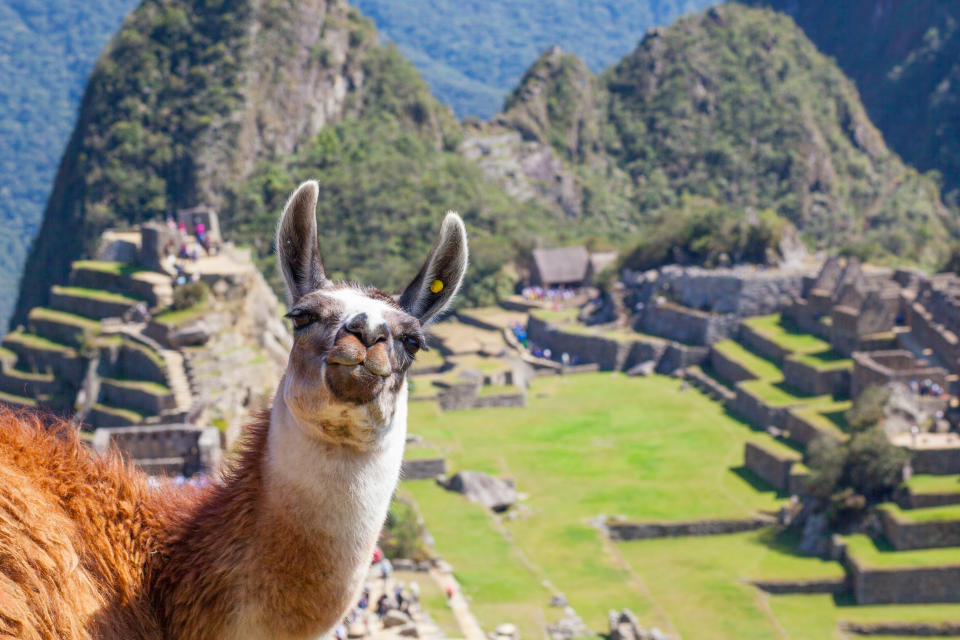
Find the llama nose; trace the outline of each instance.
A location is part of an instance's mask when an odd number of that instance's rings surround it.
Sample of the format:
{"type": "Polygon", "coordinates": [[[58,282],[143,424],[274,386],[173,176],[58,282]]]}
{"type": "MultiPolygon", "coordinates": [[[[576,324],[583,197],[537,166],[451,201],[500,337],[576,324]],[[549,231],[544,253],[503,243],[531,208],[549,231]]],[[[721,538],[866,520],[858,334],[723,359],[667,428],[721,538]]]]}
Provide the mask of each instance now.
{"type": "Polygon", "coordinates": [[[345,326],[346,331],[356,336],[365,347],[370,347],[379,342],[386,340],[388,336],[388,328],[385,322],[375,323],[369,322],[366,313],[360,313],[349,320],[345,326]]]}

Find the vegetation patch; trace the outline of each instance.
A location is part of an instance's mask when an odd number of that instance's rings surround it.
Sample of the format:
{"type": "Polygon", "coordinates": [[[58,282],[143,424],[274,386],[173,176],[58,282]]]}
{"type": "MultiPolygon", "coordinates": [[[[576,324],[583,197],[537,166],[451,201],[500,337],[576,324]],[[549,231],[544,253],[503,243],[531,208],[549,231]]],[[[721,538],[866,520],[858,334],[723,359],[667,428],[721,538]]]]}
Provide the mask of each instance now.
{"type": "Polygon", "coordinates": [[[142,422],[144,418],[142,415],[134,411],[127,409],[108,405],[101,403],[94,403],[91,408],[102,413],[114,416],[120,419],[134,424],[142,422]]]}
{"type": "MultiPolygon", "coordinates": [[[[944,521],[960,521],[960,505],[949,505],[933,507],[904,510],[894,503],[886,503],[877,508],[887,512],[898,520],[904,522],[915,522],[913,523],[944,521]]],[[[960,563],[960,553],[957,553],[957,563],[960,563]]]]}
{"type": "Polygon", "coordinates": [[[789,351],[796,354],[826,353],[831,351],[832,347],[829,343],[811,334],[803,332],[783,322],[779,313],[765,316],[759,316],[746,319],[742,321],[763,336],[789,351]]]}
{"type": "Polygon", "coordinates": [[[35,399],[2,392],[0,392],[0,402],[16,406],[31,407],[37,407],[37,402],[35,399]]]}
{"type": "Polygon", "coordinates": [[[164,385],[155,382],[142,380],[114,379],[104,378],[103,382],[117,387],[139,391],[158,396],[166,396],[171,394],[170,389],[164,385]]]}
{"type": "Polygon", "coordinates": [[[960,476],[956,475],[940,475],[914,474],[903,484],[914,494],[941,493],[960,493],[960,476]]]}
{"type": "Polygon", "coordinates": [[[853,361],[832,349],[824,352],[808,353],[802,353],[791,357],[791,359],[802,363],[812,367],[820,371],[829,371],[847,369],[853,370],[853,361]]]}
{"type": "Polygon", "coordinates": [[[72,263],[72,268],[76,270],[87,270],[113,274],[118,276],[125,275],[132,275],[146,270],[142,266],[123,262],[88,260],[79,260],[72,263]]]}
{"type": "Polygon", "coordinates": [[[100,322],[83,316],[62,311],[40,307],[36,307],[30,311],[29,316],[30,319],[44,320],[60,324],[65,324],[77,327],[85,331],[93,333],[99,332],[101,328],[100,322]]]}
{"type": "Polygon", "coordinates": [[[33,334],[30,334],[19,331],[14,331],[3,337],[4,341],[9,342],[15,342],[32,349],[51,351],[55,351],[69,356],[76,355],[75,350],[70,347],[33,334]]]}

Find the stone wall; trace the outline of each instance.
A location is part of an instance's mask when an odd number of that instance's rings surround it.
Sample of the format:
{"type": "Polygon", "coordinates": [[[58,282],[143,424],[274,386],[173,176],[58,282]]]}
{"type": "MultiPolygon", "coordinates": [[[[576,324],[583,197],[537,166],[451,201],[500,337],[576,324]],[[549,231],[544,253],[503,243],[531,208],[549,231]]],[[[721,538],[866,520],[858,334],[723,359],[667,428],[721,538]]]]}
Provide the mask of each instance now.
{"type": "Polygon", "coordinates": [[[787,357],[784,361],[782,369],[786,383],[808,395],[825,395],[844,396],[849,393],[851,376],[850,370],[845,368],[819,369],[804,362],[787,357]]]}
{"type": "Polygon", "coordinates": [[[473,403],[472,408],[515,407],[522,407],[526,406],[526,395],[521,391],[514,393],[508,393],[493,395],[477,396],[473,403]]]}
{"type": "Polygon", "coordinates": [[[162,468],[168,472],[189,476],[200,471],[212,473],[219,467],[221,455],[221,436],[219,431],[214,427],[199,428],[192,425],[156,425],[118,428],[101,428],[94,431],[93,445],[95,450],[102,453],[114,445],[127,457],[144,466],[156,470],[162,468]]]}
{"type": "Polygon", "coordinates": [[[641,331],[689,345],[708,346],[714,342],[729,338],[736,334],[738,321],[735,315],[724,315],[699,311],[670,302],[664,302],[660,304],[648,304],[640,314],[637,328],[641,331]]]}
{"type": "Polygon", "coordinates": [[[898,490],[896,497],[897,504],[906,509],[915,509],[944,506],[960,504],[960,484],[958,484],[958,492],[934,493],[915,493],[906,488],[898,490]]]}
{"type": "Polygon", "coordinates": [[[141,414],[149,416],[157,415],[175,406],[175,400],[169,391],[164,394],[156,393],[129,385],[119,381],[104,379],[100,385],[100,401],[112,406],[129,409],[141,414]]]}
{"type": "Polygon", "coordinates": [[[75,351],[66,352],[36,348],[13,341],[5,341],[2,345],[17,354],[22,368],[33,371],[51,371],[61,383],[73,387],[79,387],[85,374],[84,362],[75,351]]]}
{"type": "Polygon", "coordinates": [[[792,408],[785,411],[783,422],[783,428],[789,432],[789,438],[805,447],[820,437],[826,436],[837,439],[833,432],[819,428],[818,426],[800,414],[797,408],[792,408]]]}
{"type": "Polygon", "coordinates": [[[911,455],[911,466],[914,473],[940,475],[960,474],[960,447],[953,447],[922,449],[907,448],[911,455]]]}
{"type": "Polygon", "coordinates": [[[882,386],[893,382],[897,382],[909,385],[911,380],[919,382],[925,379],[929,379],[947,389],[947,371],[941,368],[925,366],[922,362],[916,361],[911,353],[905,350],[888,350],[890,351],[860,352],[853,354],[854,368],[851,383],[851,395],[856,398],[863,390],[872,385],[882,386]]]}
{"type": "Polygon", "coordinates": [[[711,348],[710,353],[710,366],[717,375],[730,383],[734,383],[742,381],[756,379],[754,374],[734,360],[728,357],[715,349],[711,348]]]}
{"type": "Polygon", "coordinates": [[[799,454],[788,455],[768,450],[756,443],[746,442],[744,450],[744,465],[759,477],[779,491],[787,491],[789,487],[790,474],[792,466],[802,458],[799,454]]]}
{"type": "Polygon", "coordinates": [[[953,370],[960,369],[960,342],[957,335],[934,321],[931,316],[918,302],[911,307],[910,320],[911,330],[919,342],[931,348],[941,362],[953,370]]]}
{"type": "MultiPolygon", "coordinates": [[[[656,371],[662,374],[670,374],[677,370],[700,364],[706,361],[709,354],[709,348],[674,343],[670,343],[657,364],[656,371]]],[[[636,364],[644,360],[628,358],[627,369],[636,364]]]]}
{"type": "Polygon", "coordinates": [[[119,274],[91,269],[73,269],[70,275],[69,282],[73,286],[112,292],[144,300],[150,308],[159,304],[152,282],[138,279],[133,274],[119,274]]]}
{"type": "Polygon", "coordinates": [[[880,509],[880,518],[885,536],[896,550],[904,550],[960,546],[960,520],[950,521],[946,520],[917,522],[899,519],[895,514],[886,509],[880,509]]]}
{"type": "Polygon", "coordinates": [[[824,578],[822,579],[798,580],[755,580],[750,582],[756,587],[768,593],[775,594],[840,594],[849,590],[849,584],[845,578],[824,578]]]}
{"type": "Polygon", "coordinates": [[[615,340],[603,337],[564,332],[531,315],[528,320],[528,339],[539,347],[551,349],[554,354],[567,353],[585,363],[596,363],[602,371],[623,370],[641,362],[650,360],[659,361],[667,347],[666,342],[645,340],[639,335],[637,340],[629,342],[615,340]]]}
{"type": "Polygon", "coordinates": [[[809,470],[795,465],[791,467],[788,479],[787,492],[791,495],[802,495],[807,493],[807,484],[811,475],[809,470]]]}
{"type": "Polygon", "coordinates": [[[960,582],[960,566],[942,566],[910,569],[906,568],[890,569],[862,568],[848,556],[847,565],[850,572],[855,599],[858,605],[888,604],[941,603],[960,602],[960,591],[957,587],[960,582]]]}
{"type": "Polygon", "coordinates": [[[744,389],[738,384],[736,388],[736,394],[730,408],[751,424],[764,429],[771,426],[785,428],[786,411],[791,407],[772,407],[768,405],[761,399],[744,389]]]}
{"type": "Polygon", "coordinates": [[[440,475],[446,475],[446,469],[445,458],[425,458],[423,459],[404,459],[402,464],[400,476],[402,480],[412,480],[433,479],[440,475]]]}
{"type": "Polygon", "coordinates": [[[759,516],[748,519],[711,519],[692,521],[666,522],[628,522],[608,521],[605,526],[610,539],[616,541],[623,541],[670,537],[722,535],[759,529],[770,526],[776,522],[772,518],[759,516]]]}
{"type": "Polygon", "coordinates": [[[100,348],[100,360],[99,373],[104,377],[109,377],[151,381],[160,384],[167,384],[166,374],[160,355],[146,346],[124,337],[118,345],[114,344],[100,348]]]}

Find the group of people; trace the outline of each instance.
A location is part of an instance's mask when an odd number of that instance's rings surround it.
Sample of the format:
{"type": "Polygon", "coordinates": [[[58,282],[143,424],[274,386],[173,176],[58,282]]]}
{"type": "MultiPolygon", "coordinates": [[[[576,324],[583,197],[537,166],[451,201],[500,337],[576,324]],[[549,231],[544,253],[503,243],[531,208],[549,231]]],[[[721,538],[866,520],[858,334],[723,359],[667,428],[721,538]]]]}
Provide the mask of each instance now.
{"type": "Polygon", "coordinates": [[[569,300],[573,298],[577,295],[578,291],[574,289],[534,286],[530,286],[522,288],[521,295],[524,299],[534,301],[541,301],[560,302],[569,300]]]}
{"type": "Polygon", "coordinates": [[[408,584],[398,581],[391,582],[393,569],[389,559],[384,556],[379,546],[375,551],[370,574],[372,582],[366,583],[358,601],[339,625],[335,627],[333,635],[338,640],[345,640],[350,636],[358,636],[357,627],[361,628],[364,637],[372,634],[371,623],[375,615],[377,622],[382,623],[389,611],[398,611],[413,621],[413,611],[419,606],[420,596],[420,588],[418,582],[412,581],[408,584]],[[373,602],[374,582],[382,582],[381,594],[373,602]]]}
{"type": "Polygon", "coordinates": [[[205,224],[199,217],[194,220],[192,235],[188,230],[186,223],[181,220],[178,224],[172,217],[168,217],[166,223],[169,230],[176,233],[179,240],[179,247],[178,254],[181,259],[199,260],[201,247],[208,256],[216,255],[220,247],[213,241],[205,224]],[[196,242],[190,242],[191,235],[195,238],[196,242]]]}
{"type": "Polygon", "coordinates": [[[909,385],[912,392],[923,396],[940,397],[945,395],[946,391],[943,387],[929,378],[927,378],[919,382],[914,379],[910,381],[909,385]]]}

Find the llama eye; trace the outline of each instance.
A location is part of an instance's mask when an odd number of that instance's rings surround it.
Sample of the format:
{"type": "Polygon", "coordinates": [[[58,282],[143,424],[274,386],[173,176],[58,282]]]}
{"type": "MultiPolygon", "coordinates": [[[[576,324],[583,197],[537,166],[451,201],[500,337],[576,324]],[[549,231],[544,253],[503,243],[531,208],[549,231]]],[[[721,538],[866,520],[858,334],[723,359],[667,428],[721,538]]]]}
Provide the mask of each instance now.
{"type": "Polygon", "coordinates": [[[295,329],[302,329],[314,323],[317,319],[314,314],[301,310],[295,310],[288,313],[286,317],[290,318],[295,329]]]}
{"type": "Polygon", "coordinates": [[[414,336],[408,336],[403,339],[404,346],[410,355],[414,354],[421,349],[423,345],[421,343],[420,339],[414,336]]]}

